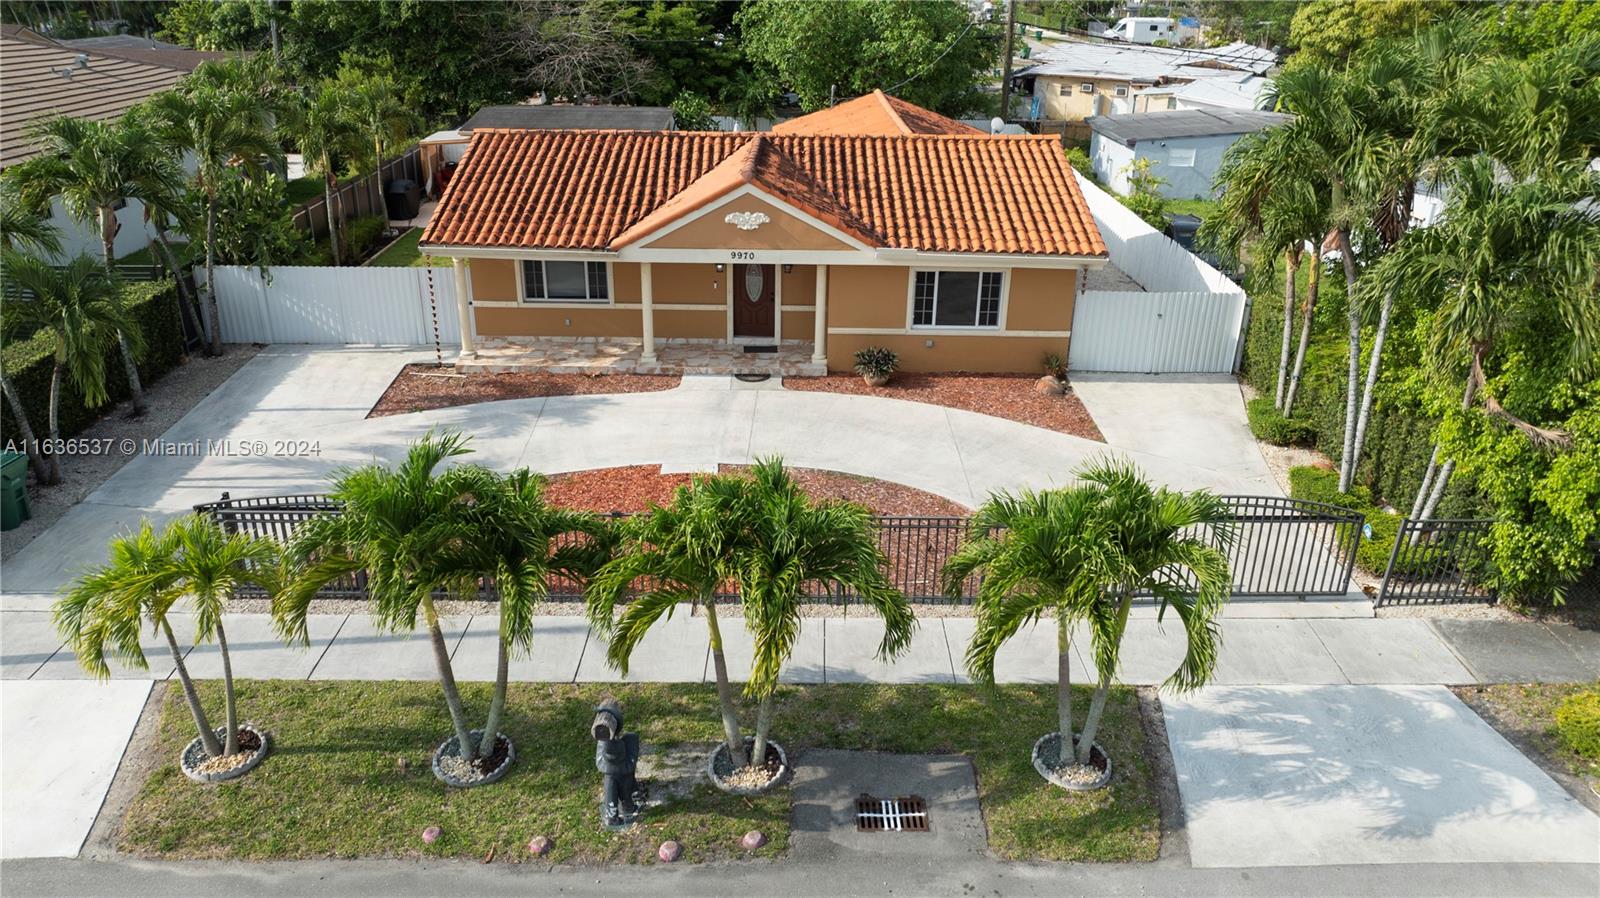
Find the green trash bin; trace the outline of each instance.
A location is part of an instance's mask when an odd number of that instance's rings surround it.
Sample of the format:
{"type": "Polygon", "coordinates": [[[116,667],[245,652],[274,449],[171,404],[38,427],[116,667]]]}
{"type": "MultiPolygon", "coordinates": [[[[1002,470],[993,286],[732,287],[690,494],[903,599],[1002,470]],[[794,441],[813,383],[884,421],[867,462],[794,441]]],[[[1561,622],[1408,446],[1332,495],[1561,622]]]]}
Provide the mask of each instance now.
{"type": "Polygon", "coordinates": [[[0,530],[12,530],[31,517],[26,488],[28,460],[24,452],[0,452],[0,530]]]}

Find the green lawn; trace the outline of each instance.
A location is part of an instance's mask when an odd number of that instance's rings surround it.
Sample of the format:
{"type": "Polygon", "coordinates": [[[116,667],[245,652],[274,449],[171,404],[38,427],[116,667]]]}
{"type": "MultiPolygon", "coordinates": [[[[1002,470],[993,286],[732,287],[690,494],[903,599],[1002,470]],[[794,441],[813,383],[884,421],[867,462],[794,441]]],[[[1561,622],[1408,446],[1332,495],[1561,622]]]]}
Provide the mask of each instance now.
{"type": "MultiPolygon", "coordinates": [[[[736,840],[749,829],[762,829],[771,841],[755,855],[768,858],[786,853],[789,839],[789,790],[754,798],[733,797],[704,786],[688,799],[654,812],[630,832],[606,833],[596,824],[600,785],[588,726],[598,699],[615,694],[647,746],[717,740],[720,729],[712,685],[511,684],[504,728],[519,752],[513,771],[498,784],[473,790],[447,790],[428,771],[430,752],[451,730],[439,687],[431,682],[243,681],[239,685],[241,718],[265,727],[273,737],[273,755],[243,780],[208,788],[187,782],[175,764],[178,751],[193,737],[192,721],[175,686],[166,696],[158,738],[161,759],[128,812],[120,840],[123,851],[177,858],[445,857],[528,861],[527,840],[542,833],[555,841],[549,861],[651,863],[660,841],[676,838],[689,862],[743,857],[736,840]],[[425,847],[418,834],[428,825],[442,826],[443,838],[425,847]]],[[[830,685],[781,689],[773,734],[792,754],[807,747],[969,754],[974,761],[992,851],[1003,858],[1085,861],[1153,861],[1159,849],[1159,815],[1135,693],[1120,686],[1110,697],[1101,738],[1118,770],[1112,787],[1094,794],[1067,793],[1042,781],[1030,766],[1032,741],[1054,727],[1054,686],[1003,686],[992,694],[971,686],[830,685]]],[[[475,714],[487,705],[488,683],[462,686],[475,714]]],[[[209,707],[219,706],[219,685],[212,680],[201,689],[209,707]]],[[[1086,688],[1076,707],[1087,708],[1086,688]]]]}
{"type": "Polygon", "coordinates": [[[419,267],[425,265],[424,258],[418,247],[423,228],[413,228],[372,259],[368,264],[372,266],[399,267],[419,267]]]}
{"type": "Polygon", "coordinates": [[[1208,199],[1170,199],[1165,201],[1165,211],[1169,213],[1194,215],[1202,219],[1209,217],[1215,210],[1217,206],[1217,201],[1208,199]]]}
{"type": "MultiPolygon", "coordinates": [[[[159,250],[148,245],[138,250],[117,259],[117,263],[122,265],[139,266],[164,264],[164,259],[159,250]]],[[[203,261],[203,246],[174,241],[171,246],[179,265],[189,262],[192,256],[196,261],[203,261]]]]}
{"type": "Polygon", "coordinates": [[[287,181],[285,192],[285,198],[290,207],[296,207],[312,199],[322,197],[325,192],[325,186],[323,178],[319,175],[309,175],[287,181]]]}

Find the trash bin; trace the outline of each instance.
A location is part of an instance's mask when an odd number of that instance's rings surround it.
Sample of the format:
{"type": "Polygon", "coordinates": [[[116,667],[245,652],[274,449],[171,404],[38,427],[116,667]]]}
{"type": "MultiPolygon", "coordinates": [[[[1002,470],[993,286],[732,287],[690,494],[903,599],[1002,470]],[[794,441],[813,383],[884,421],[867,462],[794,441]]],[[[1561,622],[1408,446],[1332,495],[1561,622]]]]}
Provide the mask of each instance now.
{"type": "Polygon", "coordinates": [[[410,220],[416,218],[420,211],[421,199],[421,188],[416,182],[404,178],[391,181],[385,190],[385,201],[389,220],[410,220]]]}
{"type": "Polygon", "coordinates": [[[24,452],[0,452],[0,530],[12,530],[31,517],[26,488],[28,460],[24,452]]]}

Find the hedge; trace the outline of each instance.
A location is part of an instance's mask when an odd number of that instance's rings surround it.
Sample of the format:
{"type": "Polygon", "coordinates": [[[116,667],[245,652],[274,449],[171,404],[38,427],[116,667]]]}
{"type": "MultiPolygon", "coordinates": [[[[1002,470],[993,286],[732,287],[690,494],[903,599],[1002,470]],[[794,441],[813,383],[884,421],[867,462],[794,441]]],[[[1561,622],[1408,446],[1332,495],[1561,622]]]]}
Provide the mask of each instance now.
{"type": "MultiPolygon", "coordinates": [[[[133,318],[138,321],[147,346],[144,354],[138,361],[139,378],[146,388],[181,362],[186,353],[175,284],[170,278],[151,282],[128,283],[124,285],[133,318]]],[[[54,364],[52,335],[45,330],[9,344],[0,353],[0,362],[17,390],[36,437],[47,437],[49,387],[54,364]]],[[[60,433],[65,439],[83,431],[130,393],[118,348],[111,347],[106,366],[109,403],[96,408],[86,407],[81,394],[68,379],[62,383],[59,416],[60,433]]],[[[8,403],[0,409],[0,427],[9,435],[18,433],[8,403]]]]}
{"type": "Polygon", "coordinates": [[[1256,438],[1279,446],[1295,446],[1310,445],[1315,442],[1316,432],[1307,421],[1297,418],[1286,418],[1275,408],[1273,400],[1263,395],[1249,401],[1246,406],[1249,427],[1256,438]]]}
{"type": "Polygon", "coordinates": [[[1308,466],[1290,468],[1290,496],[1294,498],[1341,506],[1362,513],[1371,531],[1370,539],[1364,533],[1358,545],[1356,561],[1362,569],[1376,576],[1384,575],[1399,531],[1401,517],[1376,505],[1368,488],[1357,484],[1349,493],[1338,492],[1338,472],[1308,466]]]}
{"type": "Polygon", "coordinates": [[[1555,728],[1560,739],[1569,749],[1582,757],[1600,761],[1600,691],[1589,690],[1571,695],[1559,705],[1554,714],[1555,728]]]}

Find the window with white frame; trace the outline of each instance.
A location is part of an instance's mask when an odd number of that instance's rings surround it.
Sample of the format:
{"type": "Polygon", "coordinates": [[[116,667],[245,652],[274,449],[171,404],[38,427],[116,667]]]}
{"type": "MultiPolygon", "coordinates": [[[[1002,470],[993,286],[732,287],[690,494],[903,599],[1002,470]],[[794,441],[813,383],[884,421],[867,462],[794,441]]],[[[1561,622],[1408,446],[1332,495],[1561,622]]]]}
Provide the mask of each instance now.
{"type": "Polygon", "coordinates": [[[1094,84],[1091,82],[1084,82],[1080,84],[1080,92],[1084,94],[1090,94],[1094,92],[1094,84]]]}
{"type": "Polygon", "coordinates": [[[1196,150],[1192,148],[1185,148],[1169,147],[1168,152],[1168,164],[1173,167],[1194,167],[1196,158],[1196,150]]]}
{"type": "Polygon", "coordinates": [[[609,299],[607,262],[522,260],[522,299],[529,301],[605,301],[609,299]]]}
{"type": "Polygon", "coordinates": [[[1128,94],[1128,88],[1124,86],[1119,86],[1114,89],[1114,93],[1116,97],[1126,97],[1128,94]]]}
{"type": "Polygon", "coordinates": [[[999,327],[1003,271],[916,271],[914,281],[912,327],[999,327]]]}

